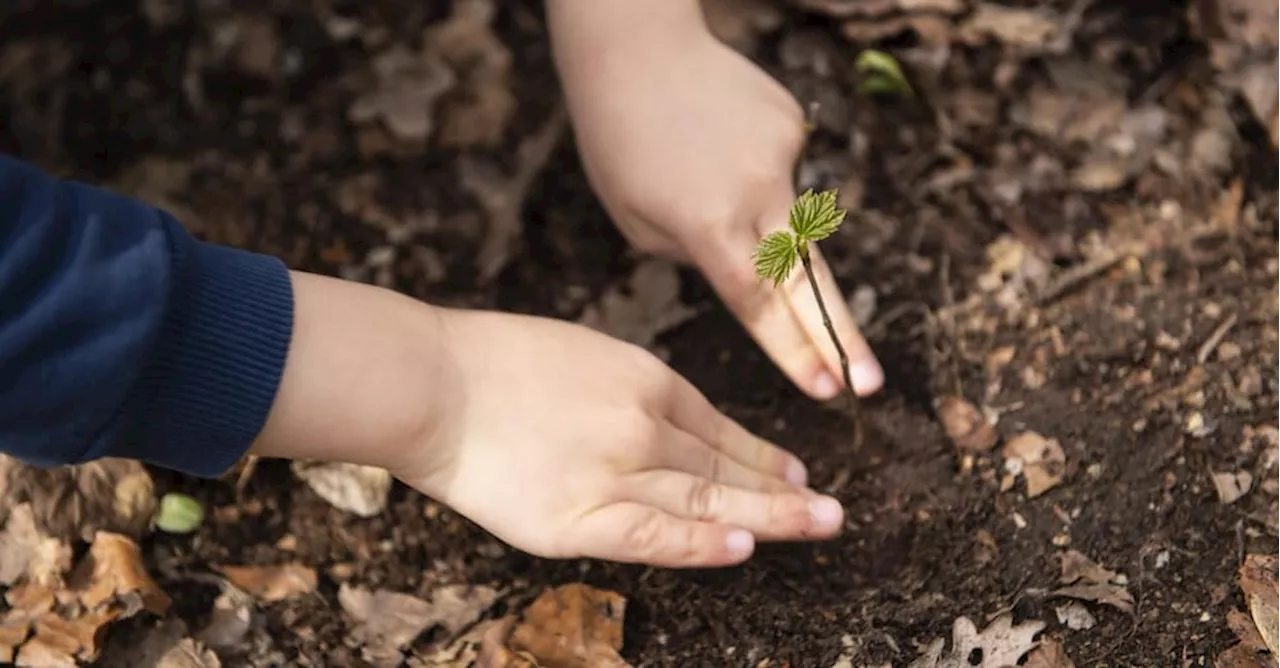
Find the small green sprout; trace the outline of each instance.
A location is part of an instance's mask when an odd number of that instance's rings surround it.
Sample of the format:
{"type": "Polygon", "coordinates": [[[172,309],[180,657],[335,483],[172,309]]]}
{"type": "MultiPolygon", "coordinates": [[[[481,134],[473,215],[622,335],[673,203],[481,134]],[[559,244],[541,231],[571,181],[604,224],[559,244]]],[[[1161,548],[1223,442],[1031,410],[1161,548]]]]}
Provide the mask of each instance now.
{"type": "Polygon", "coordinates": [[[859,76],[857,87],[858,93],[864,95],[887,94],[914,96],[914,91],[897,60],[887,53],[873,49],[867,49],[860,52],[854,64],[855,71],[859,76]]]}
{"type": "Polygon", "coordinates": [[[799,196],[790,209],[788,222],[789,229],[772,232],[761,239],[753,257],[757,276],[762,280],[769,280],[776,289],[791,276],[798,261],[803,266],[827,331],[838,354],[851,412],[857,425],[857,404],[850,375],[848,357],[833,326],[813,270],[809,246],[828,237],[837,230],[846,217],[847,211],[837,207],[837,191],[833,189],[817,193],[810,189],[799,196]]]}
{"type": "Polygon", "coordinates": [[[199,527],[204,517],[204,509],[199,501],[188,495],[177,493],[168,493],[161,498],[160,505],[155,522],[157,528],[168,533],[190,533],[199,527]]]}

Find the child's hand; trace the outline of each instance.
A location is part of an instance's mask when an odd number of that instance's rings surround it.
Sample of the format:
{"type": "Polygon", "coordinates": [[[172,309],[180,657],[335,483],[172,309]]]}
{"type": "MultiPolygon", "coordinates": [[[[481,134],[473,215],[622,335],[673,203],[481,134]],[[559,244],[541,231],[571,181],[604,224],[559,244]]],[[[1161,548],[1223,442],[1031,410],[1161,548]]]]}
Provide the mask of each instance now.
{"type": "Polygon", "coordinates": [[[756,540],[793,540],[831,537],[843,523],[841,505],[804,488],[805,470],[797,458],[749,433],[714,408],[695,388],[648,352],[577,325],[547,319],[496,313],[441,310],[442,343],[450,359],[448,374],[440,379],[448,406],[430,443],[406,444],[403,463],[393,470],[401,480],[444,502],[514,546],[543,557],[589,557],[674,567],[729,565],[747,559],[756,540]]]}
{"type": "MultiPolygon", "coordinates": [[[[560,0],[549,4],[555,47],[580,149],[592,184],[626,237],[640,249],[694,262],[770,357],[801,388],[819,399],[834,396],[843,384],[839,363],[802,270],[781,291],[756,280],[751,256],[758,241],[768,232],[785,227],[795,193],[790,179],[804,135],[802,109],[788,91],[744,57],[717,41],[703,25],[695,2],[668,0],[661,10],[629,0],[560,0]]],[[[826,264],[815,256],[815,269],[834,325],[851,358],[851,377],[859,394],[871,394],[881,386],[884,375],[844,303],[826,264]]]]}

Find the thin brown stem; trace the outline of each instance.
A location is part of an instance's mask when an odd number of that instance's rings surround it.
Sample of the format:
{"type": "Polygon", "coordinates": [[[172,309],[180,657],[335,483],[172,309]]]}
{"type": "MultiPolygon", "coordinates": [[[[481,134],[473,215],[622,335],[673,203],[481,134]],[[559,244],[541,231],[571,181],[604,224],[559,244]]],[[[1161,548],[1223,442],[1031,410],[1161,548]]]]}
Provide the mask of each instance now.
{"type": "Polygon", "coordinates": [[[825,327],[836,349],[840,363],[851,418],[854,422],[855,434],[855,447],[860,441],[861,428],[859,416],[859,406],[850,373],[850,366],[847,354],[835,330],[827,309],[812,266],[812,261],[806,245],[801,247],[799,254],[809,283],[815,297],[825,327]]]}

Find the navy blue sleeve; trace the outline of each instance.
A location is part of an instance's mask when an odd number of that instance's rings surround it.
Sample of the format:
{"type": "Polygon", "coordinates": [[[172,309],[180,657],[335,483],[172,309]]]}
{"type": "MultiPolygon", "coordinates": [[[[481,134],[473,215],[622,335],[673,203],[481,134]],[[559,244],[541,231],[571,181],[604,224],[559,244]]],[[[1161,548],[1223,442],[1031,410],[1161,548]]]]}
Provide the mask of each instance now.
{"type": "Polygon", "coordinates": [[[279,385],[292,332],[293,294],[288,269],[277,259],[195,240],[168,214],[139,201],[77,182],[58,180],[11,156],[0,155],[0,451],[40,467],[72,464],[109,456],[130,458],[202,477],[219,476],[242,456],[262,428],[279,385]]]}

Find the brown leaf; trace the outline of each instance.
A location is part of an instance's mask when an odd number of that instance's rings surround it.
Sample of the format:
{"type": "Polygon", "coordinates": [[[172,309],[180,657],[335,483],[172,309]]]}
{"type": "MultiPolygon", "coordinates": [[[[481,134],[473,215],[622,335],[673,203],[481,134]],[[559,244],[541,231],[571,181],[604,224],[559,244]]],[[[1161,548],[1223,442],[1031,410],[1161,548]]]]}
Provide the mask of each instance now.
{"type": "Polygon", "coordinates": [[[1060,484],[1065,474],[1065,455],[1057,439],[1048,439],[1035,432],[1028,431],[1015,437],[1005,444],[1001,454],[1007,459],[1018,461],[1027,484],[1027,496],[1032,499],[1060,484]]]}
{"type": "Polygon", "coordinates": [[[1070,586],[1063,587],[1053,591],[1051,595],[1089,601],[1112,606],[1128,614],[1133,612],[1135,601],[1125,586],[1127,579],[1121,574],[1101,566],[1079,551],[1069,550],[1062,555],[1062,571],[1059,582],[1070,586]]]}
{"type": "Polygon", "coordinates": [[[316,572],[311,568],[298,562],[289,562],[284,564],[260,566],[216,566],[216,570],[235,586],[259,600],[265,602],[276,602],[314,593],[318,583],[316,572]]]}
{"type": "Polygon", "coordinates": [[[0,501],[0,507],[13,507],[21,503],[30,503],[36,527],[50,536],[65,541],[82,540],[89,543],[100,530],[137,538],[148,531],[157,505],[151,476],[138,461],[107,458],[80,465],[47,469],[16,463],[10,465],[6,483],[0,489],[5,498],[0,501]]]}
{"type": "Polygon", "coordinates": [[[1106,568],[1098,564],[1078,550],[1070,549],[1061,556],[1061,573],[1059,581],[1063,584],[1070,584],[1082,580],[1088,583],[1098,584],[1115,582],[1123,577],[1117,572],[1106,568]]]}
{"type": "Polygon", "coordinates": [[[615,286],[607,289],[598,302],[587,307],[579,319],[579,323],[625,341],[651,349],[659,335],[687,321],[698,313],[680,300],[680,282],[676,266],[664,260],[646,259],[637,265],[625,288],[615,286]]]}
{"type": "Polygon", "coordinates": [[[292,472],[319,496],[336,508],[363,517],[374,517],[384,509],[394,480],[390,472],[381,468],[344,462],[314,462],[295,460],[291,465],[292,472]]]}
{"type": "Polygon", "coordinates": [[[1056,15],[1038,8],[1023,8],[1007,6],[990,2],[980,4],[965,22],[961,24],[957,31],[958,40],[970,46],[979,46],[992,41],[1009,46],[1035,49],[1046,46],[1060,30],[1060,19],[1056,15]]]}
{"type": "Polygon", "coordinates": [[[421,655],[409,658],[407,663],[410,668],[472,668],[479,657],[485,637],[495,628],[504,627],[508,619],[486,621],[475,625],[471,630],[440,647],[421,655]]]}
{"type": "Polygon", "coordinates": [[[229,583],[224,583],[222,591],[214,602],[209,621],[195,636],[199,642],[215,650],[226,651],[234,650],[244,645],[245,638],[252,626],[255,602],[249,594],[229,583]]]}
{"type": "Polygon", "coordinates": [[[29,503],[21,503],[11,509],[4,530],[0,532],[0,585],[11,586],[24,578],[43,585],[56,586],[61,584],[62,576],[71,567],[72,553],[70,545],[47,535],[36,526],[33,509],[29,503]]]}
{"type": "Polygon", "coordinates": [[[938,638],[924,648],[920,655],[910,664],[909,668],[966,668],[971,666],[970,657],[977,651],[981,652],[983,666],[999,667],[1016,666],[1021,657],[1035,648],[1038,644],[1034,637],[1046,626],[1042,621],[1028,621],[1014,626],[1011,616],[1004,614],[993,621],[980,633],[973,622],[965,617],[958,617],[953,624],[951,645],[948,652],[946,638],[938,638]]]}
{"type": "Polygon", "coordinates": [[[493,588],[482,586],[458,585],[445,586],[433,591],[431,602],[406,594],[384,590],[370,591],[366,589],[343,584],[338,591],[339,604],[357,622],[352,636],[364,646],[366,658],[376,663],[397,665],[402,658],[401,650],[421,634],[435,626],[442,626],[450,635],[454,635],[475,621],[498,600],[499,592],[493,588]]]}
{"type": "Polygon", "coordinates": [[[622,628],[625,609],[625,598],[614,592],[599,590],[580,583],[574,583],[545,591],[516,619],[509,618],[506,625],[492,628],[485,640],[478,665],[487,668],[513,668],[517,666],[538,666],[544,668],[600,668],[628,666],[618,653],[622,646],[622,628]]]}
{"type": "Polygon", "coordinates": [[[1214,668],[1277,668],[1275,658],[1266,654],[1261,654],[1256,650],[1239,643],[1228,648],[1219,654],[1214,660],[1214,668]]]}
{"type": "Polygon", "coordinates": [[[1253,475],[1248,471],[1239,471],[1237,472],[1211,472],[1211,479],[1221,503],[1226,504],[1231,504],[1243,497],[1249,492],[1253,484],[1253,475]]]}
{"type": "Polygon", "coordinates": [[[1066,653],[1060,642],[1050,638],[1041,639],[1039,646],[1031,652],[1022,668],[1075,668],[1075,664],[1066,653]]]}
{"type": "Polygon", "coordinates": [[[422,150],[435,128],[433,111],[438,98],[456,85],[456,78],[452,70],[434,54],[411,51],[402,46],[397,45],[375,56],[371,62],[376,81],[374,89],[356,99],[348,110],[348,118],[358,126],[379,122],[397,139],[409,144],[411,150],[422,150]]]}
{"type": "Polygon", "coordinates": [[[95,611],[108,604],[124,604],[122,616],[128,617],[143,609],[158,615],[164,615],[172,602],[147,573],[138,546],[126,536],[105,532],[99,532],[92,543],[88,557],[79,564],[72,580],[80,602],[90,611],[95,611]]]}
{"type": "Polygon", "coordinates": [[[1238,610],[1230,610],[1226,616],[1226,622],[1241,644],[1253,652],[1268,651],[1265,640],[1259,632],[1257,626],[1250,615],[1238,610]]]}
{"type": "Polygon", "coordinates": [[[1280,612],[1276,609],[1280,602],[1280,586],[1277,579],[1277,570],[1280,566],[1280,559],[1275,555],[1249,554],[1238,571],[1238,582],[1245,595],[1248,607],[1258,631],[1273,657],[1278,654],[1278,640],[1277,635],[1280,631],[1280,612]]]}
{"type": "Polygon", "coordinates": [[[446,94],[442,102],[441,145],[451,148],[493,147],[499,144],[516,109],[516,99],[511,90],[512,55],[491,28],[497,10],[493,0],[454,0],[452,15],[444,21],[427,27],[424,31],[423,41],[428,52],[449,65],[457,75],[460,85],[446,94]]]}
{"type": "Polygon", "coordinates": [[[981,411],[963,397],[955,395],[944,395],[936,401],[935,408],[947,436],[961,451],[977,453],[985,452],[991,449],[997,441],[997,434],[981,411]]]}

